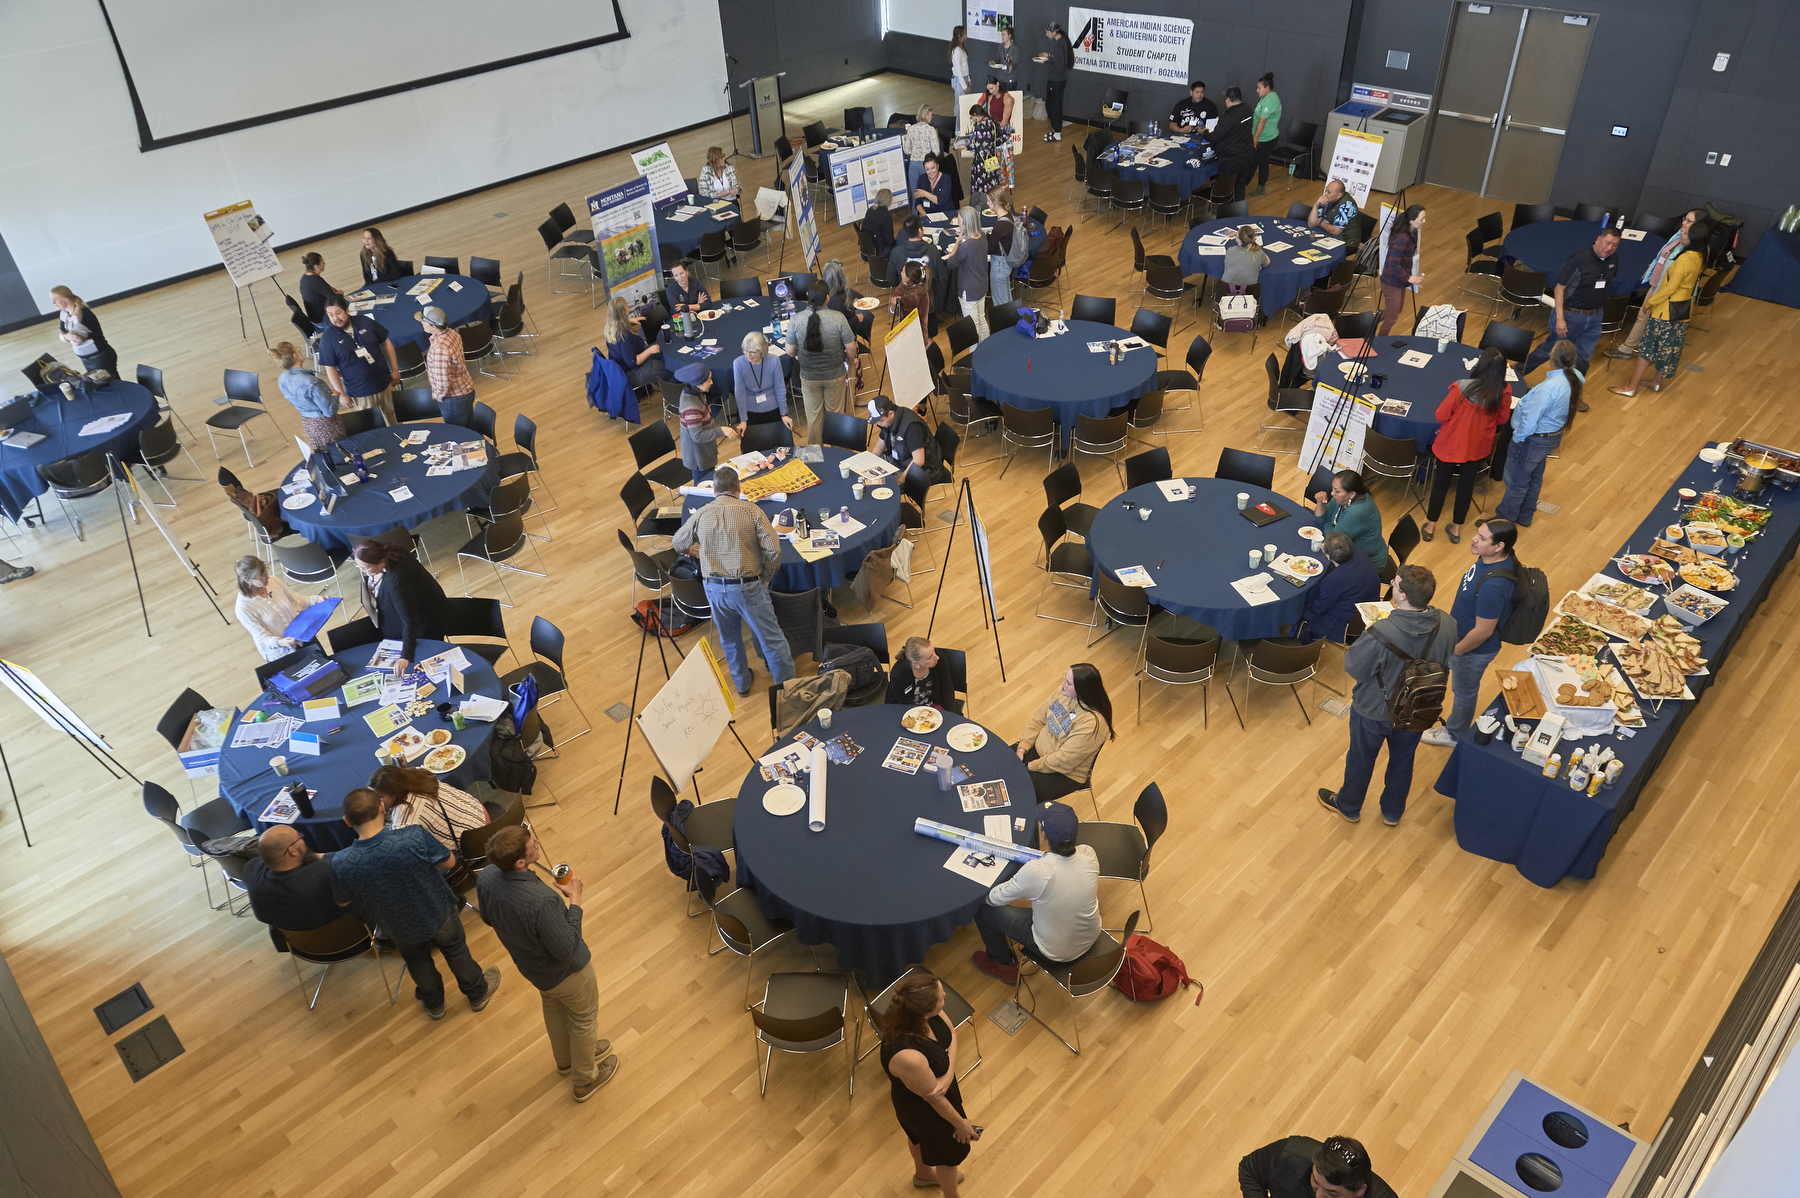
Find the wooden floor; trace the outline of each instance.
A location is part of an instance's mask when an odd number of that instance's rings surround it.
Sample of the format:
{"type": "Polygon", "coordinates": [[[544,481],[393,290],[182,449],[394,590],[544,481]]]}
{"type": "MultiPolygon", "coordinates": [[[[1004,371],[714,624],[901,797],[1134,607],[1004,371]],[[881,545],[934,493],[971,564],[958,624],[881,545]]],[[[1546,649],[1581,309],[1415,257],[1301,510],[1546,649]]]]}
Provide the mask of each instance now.
{"type": "MultiPolygon", "coordinates": [[[[1099,795],[1105,816],[1122,820],[1149,781],[1167,794],[1172,816],[1148,885],[1156,932],[1206,985],[1206,998],[1135,1007],[1109,991],[1084,1005],[1079,1059],[1035,1026],[1010,1039],[985,1016],[1008,992],[967,963],[979,940],[966,928],[928,960],[976,1005],[984,1063],[963,1086],[971,1116],[989,1130],[967,1163],[967,1192],[986,1196],[1228,1193],[1239,1156],[1287,1132],[1356,1134],[1402,1195],[1426,1191],[1508,1071],[1514,1068],[1651,1137],[1800,872],[1792,763],[1800,583],[1780,581],[1590,882],[1545,889],[1455,846],[1451,805],[1430,790],[1445,752],[1424,747],[1405,823],[1347,826],[1320,811],[1312,792],[1340,781],[1346,724],[1264,689],[1243,732],[1215,686],[1211,729],[1188,696],[1147,692],[1141,723],[1124,636],[1084,649],[1082,629],[1032,618],[1040,469],[971,471],[995,547],[1006,684],[980,619],[966,539],[951,564],[933,639],[969,651],[976,718],[1010,736],[1072,661],[1094,661],[1110,681],[1120,729],[1099,795]]],[[[708,924],[687,918],[645,803],[650,760],[635,737],[620,815],[611,814],[625,729],[601,713],[631,697],[637,640],[618,542],[630,429],[587,408],[582,384],[602,320],[583,295],[548,295],[536,226],[546,209],[630,177],[620,154],[390,222],[384,232],[402,256],[484,254],[525,272],[527,301],[543,335],[516,381],[479,380],[482,400],[538,421],[544,477],[556,496],[548,580],[512,577],[514,644],[541,613],[568,633],[573,686],[597,726],[542,773],[561,805],[534,813],[549,850],[589,878],[586,931],[603,987],[601,1029],[624,1062],[616,1082],[581,1108],[554,1074],[535,997],[476,917],[466,920],[478,960],[503,963],[505,986],[485,1013],[430,1023],[410,996],[389,1008],[372,960],[335,967],[316,1012],[307,1013],[289,965],[254,922],[206,910],[199,881],[128,783],[110,782],[80,751],[0,698],[10,766],[38,846],[27,849],[12,811],[0,813],[0,943],[121,1189],[128,1195],[895,1194],[909,1191],[907,1154],[873,1061],[847,1102],[842,1053],[777,1059],[767,1099],[759,1098],[740,963],[705,953],[708,924]],[[185,1055],[134,1086],[90,1008],[140,981],[186,1045],[185,1055]]],[[[146,639],[112,497],[84,499],[85,542],[57,521],[0,552],[38,566],[38,577],[0,589],[5,656],[31,667],[107,737],[130,768],[188,798],[188,786],[153,724],[184,685],[224,704],[252,697],[250,639],[218,618],[146,523],[132,531],[155,636],[146,639]]],[[[1539,519],[1520,546],[1557,588],[1578,584],[1624,537],[1705,438],[1742,433],[1794,445],[1800,424],[1777,346],[1800,343],[1800,315],[1724,294],[1694,330],[1683,375],[1660,396],[1608,396],[1621,365],[1605,361],[1543,490],[1562,511],[1539,519]]],[[[236,339],[233,290],[218,274],[104,307],[126,374],[139,360],[163,367],[178,410],[198,429],[228,367],[259,370],[272,397],[275,373],[256,334],[236,339]]],[[[1220,337],[1204,386],[1205,432],[1168,438],[1178,472],[1209,475],[1223,446],[1253,446],[1265,409],[1264,338],[1220,337]]],[[[1019,197],[1077,225],[1068,288],[1133,303],[1128,233],[1071,216],[1067,148],[1044,146],[1033,123],[1020,169],[1019,197]]],[[[1472,305],[1469,340],[1478,339],[1486,304],[1460,295],[1463,231],[1497,204],[1423,186],[1409,197],[1429,205],[1423,299],[1472,305]]],[[[174,529],[221,587],[245,546],[242,520],[220,500],[205,440],[193,448],[207,482],[178,484],[174,529]]],[[[791,127],[865,104],[882,113],[946,99],[940,86],[888,75],[789,104],[791,127]]],[[[284,436],[263,438],[253,470],[233,445],[224,462],[258,489],[275,485],[297,420],[277,399],[284,436]]],[[[45,326],[0,338],[0,372],[61,346],[45,326]]],[[[708,798],[728,793],[746,760],[729,738],[710,758],[708,798]]],[[[452,517],[424,529],[449,588],[462,524],[452,517]]],[[[927,627],[930,578],[918,610],[881,605],[893,644],[927,627]]],[[[1415,555],[1447,584],[1468,557],[1441,537],[1415,555]]],[[[674,139],[686,171],[731,133],[722,125],[674,139]]],[[[332,281],[353,282],[354,238],[321,243],[332,281]]],[[[1101,903],[1113,925],[1141,904],[1134,886],[1105,883],[1101,903]]],[[[1108,467],[1086,464],[1089,501],[1117,493],[1108,467]]],[[[826,252],[856,262],[852,235],[823,224],[826,252]]],[[[1316,194],[1312,183],[1252,203],[1263,214],[1316,194]]],[[[752,749],[769,743],[759,708],[742,725],[752,749]]],[[[746,184],[773,174],[773,162],[743,160],[746,184]]],[[[563,736],[576,730],[566,704],[548,712],[563,736]]],[[[1148,234],[1151,252],[1173,252],[1174,232],[1148,234]]],[[[1084,615],[1067,591],[1049,600],[1063,614],[1084,615]]],[[[1297,481],[1285,456],[1277,487],[1297,481]]],[[[776,964],[811,968],[796,950],[776,964]]]]}

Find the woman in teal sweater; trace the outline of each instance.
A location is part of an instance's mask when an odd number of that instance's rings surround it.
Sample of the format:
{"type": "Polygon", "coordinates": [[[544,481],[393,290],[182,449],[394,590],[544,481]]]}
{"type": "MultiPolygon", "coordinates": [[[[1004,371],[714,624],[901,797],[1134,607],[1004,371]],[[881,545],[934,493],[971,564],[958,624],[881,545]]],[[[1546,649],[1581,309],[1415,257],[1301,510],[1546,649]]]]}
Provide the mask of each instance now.
{"type": "Polygon", "coordinates": [[[1380,512],[1359,472],[1346,470],[1336,473],[1332,479],[1330,492],[1319,491],[1314,495],[1315,513],[1322,521],[1321,530],[1326,533],[1336,530],[1346,533],[1378,570],[1384,570],[1389,562],[1389,550],[1383,538],[1380,512]]]}

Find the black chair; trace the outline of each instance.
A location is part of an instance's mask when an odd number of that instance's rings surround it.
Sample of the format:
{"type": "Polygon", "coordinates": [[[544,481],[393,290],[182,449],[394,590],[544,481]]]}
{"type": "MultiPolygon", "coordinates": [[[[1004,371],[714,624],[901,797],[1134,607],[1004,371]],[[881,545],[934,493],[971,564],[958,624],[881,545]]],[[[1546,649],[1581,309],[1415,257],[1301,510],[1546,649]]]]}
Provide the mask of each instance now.
{"type": "Polygon", "coordinates": [[[471,255],[468,275],[482,283],[491,290],[504,290],[505,286],[502,281],[500,272],[501,266],[500,261],[471,255]]]}
{"type": "Polygon", "coordinates": [[[707,265],[725,262],[731,254],[725,230],[715,230],[703,235],[699,246],[694,256],[704,269],[707,265]]]}
{"type": "Polygon", "coordinates": [[[1340,339],[1361,339],[1366,340],[1374,337],[1379,323],[1380,315],[1378,311],[1353,313],[1340,313],[1332,317],[1334,327],[1340,339]]]}
{"type": "Polygon", "coordinates": [[[589,243],[595,241],[592,229],[577,228],[577,221],[568,203],[562,203],[549,211],[548,215],[562,240],[589,243]]]}
{"type": "Polygon", "coordinates": [[[1110,132],[1115,131],[1115,125],[1125,118],[1129,96],[1129,90],[1108,87],[1104,90],[1102,104],[1100,108],[1100,127],[1110,132]]]}
{"type": "Polygon", "coordinates": [[[1496,348],[1512,363],[1520,363],[1529,355],[1534,335],[1528,330],[1500,322],[1490,321],[1486,326],[1477,349],[1496,348]]]}
{"type": "Polygon", "coordinates": [[[824,444],[857,452],[868,449],[869,422],[864,418],[844,413],[825,412],[823,416],[822,431],[824,444]]]}
{"type": "Polygon", "coordinates": [[[1310,206],[1303,202],[1296,201],[1290,204],[1287,216],[1288,220],[1304,221],[1309,219],[1312,210],[1310,206]]]}
{"type": "Polygon", "coordinates": [[[501,680],[503,688],[509,692],[528,676],[536,681],[540,698],[540,706],[547,702],[556,702],[566,695],[587,726],[571,735],[558,735],[558,746],[593,731],[591,722],[569,688],[565,660],[565,635],[549,621],[540,616],[534,617],[530,633],[530,647],[536,659],[504,675],[501,680]]]}
{"type": "MultiPolygon", "coordinates": [[[[1152,782],[1142,790],[1133,807],[1134,824],[1082,820],[1078,828],[1077,843],[1090,846],[1100,858],[1100,877],[1137,881],[1147,920],[1149,912],[1145,882],[1154,845],[1167,830],[1168,814],[1165,800],[1157,784],[1152,782]]],[[[1142,930],[1147,933],[1153,930],[1153,925],[1147,921],[1142,930]]],[[[1216,647],[1216,640],[1209,643],[1216,647]]]]}
{"type": "Polygon", "coordinates": [[[325,633],[331,652],[335,654],[361,645],[377,643],[381,639],[381,633],[370,618],[364,616],[346,623],[325,633]]]}
{"type": "Polygon", "coordinates": [[[1163,218],[1164,226],[1181,215],[1188,205],[1182,198],[1176,184],[1152,182],[1148,185],[1147,209],[1149,213],[1163,218]]]}
{"type": "Polygon", "coordinates": [[[1111,209],[1120,213],[1119,221],[1115,229],[1124,223],[1125,214],[1146,211],[1148,199],[1146,184],[1140,179],[1120,179],[1114,186],[1110,202],[1111,209]]]}
{"type": "Polygon", "coordinates": [[[1309,180],[1313,177],[1317,157],[1314,146],[1319,130],[1318,123],[1294,120],[1285,134],[1270,153],[1270,161],[1278,166],[1295,168],[1290,175],[1289,189],[1292,185],[1292,177],[1303,177],[1309,180]],[[1307,163],[1305,173],[1301,175],[1298,167],[1301,162],[1307,163]]]}
{"type": "Polygon", "coordinates": [[[245,438],[244,426],[257,417],[267,417],[279,427],[270,410],[265,407],[260,392],[260,380],[256,372],[227,369],[224,373],[224,398],[213,401],[224,407],[205,421],[210,442],[215,452],[215,460],[222,460],[213,435],[215,430],[236,432],[250,465],[255,465],[245,438]]]}
{"type": "Polygon", "coordinates": [[[1067,199],[1072,202],[1082,193],[1088,180],[1087,163],[1080,150],[1077,146],[1071,144],[1070,148],[1073,158],[1073,174],[1072,185],[1067,199]]]}
{"type": "Polygon", "coordinates": [[[1644,231],[1648,239],[1666,239],[1673,236],[1680,228],[1680,220],[1646,214],[1635,217],[1628,222],[1628,227],[1644,231]]]}
{"type": "Polygon", "coordinates": [[[1622,206],[1578,202],[1575,207],[1572,219],[1576,221],[1601,221],[1611,217],[1615,218],[1626,214],[1622,206]]]}
{"type": "MultiPolygon", "coordinates": [[[[1310,417],[1314,400],[1313,390],[1281,387],[1280,369],[1273,353],[1266,357],[1265,368],[1269,383],[1267,407],[1272,414],[1289,416],[1301,422],[1299,428],[1292,424],[1266,423],[1260,426],[1263,433],[1303,431],[1305,421],[1310,417]]],[[[1258,448],[1262,448],[1263,437],[1259,437],[1258,448]]],[[[1295,449],[1282,452],[1299,452],[1295,449]]]]}
{"type": "Polygon", "coordinates": [[[1167,447],[1157,447],[1127,458],[1123,463],[1125,471],[1125,485],[1128,490],[1143,485],[1173,478],[1171,458],[1167,447]]]}
{"type": "MultiPolygon", "coordinates": [[[[195,715],[214,706],[209,701],[191,688],[185,688],[156,724],[156,731],[175,751],[181,752],[182,742],[195,715]]],[[[190,790],[198,797],[190,777],[190,790]]]]}
{"type": "Polygon", "coordinates": [[[727,279],[721,280],[719,284],[721,299],[734,299],[758,297],[762,295],[762,285],[760,279],[753,277],[727,279]]]}
{"type": "MultiPolygon", "coordinates": [[[[1114,172],[1098,162],[1090,162],[1087,170],[1086,197],[1095,200],[1094,212],[1098,212],[1103,204],[1110,204],[1114,189],[1121,182],[1114,172]]],[[[1091,214],[1083,212],[1084,223],[1091,214]]]]}
{"type": "MultiPolygon", "coordinates": [[[[438,630],[446,641],[453,641],[469,652],[479,656],[492,666],[502,657],[513,650],[504,625],[504,610],[497,600],[449,596],[445,599],[438,630]],[[480,637],[500,640],[500,644],[455,640],[463,637],[480,637]]],[[[337,638],[334,634],[333,645],[338,649],[337,638]]]]}
{"type": "Polygon", "coordinates": [[[594,252],[591,231],[573,230],[566,235],[554,220],[547,220],[536,229],[546,248],[547,286],[553,294],[569,294],[573,292],[553,287],[556,279],[586,282],[591,296],[595,285],[594,252]],[[586,232],[586,240],[580,236],[586,232]]]}
{"type": "Polygon", "coordinates": [[[163,373],[160,368],[139,364],[136,369],[136,382],[150,391],[156,400],[159,411],[171,416],[179,423],[189,439],[193,437],[191,430],[186,424],[185,420],[175,411],[165,391],[163,373]]]}
{"type": "Polygon", "coordinates": [[[1515,204],[1511,225],[1511,229],[1515,230],[1528,224],[1552,221],[1555,216],[1555,206],[1552,202],[1541,204],[1515,204]]]}
{"type": "Polygon", "coordinates": [[[1388,545],[1393,558],[1404,565],[1421,540],[1421,534],[1418,526],[1409,513],[1401,517],[1388,539],[1388,545]]]}
{"type": "Polygon", "coordinates": [[[401,423],[421,422],[442,419],[441,411],[429,387],[402,388],[394,392],[393,399],[396,416],[401,423]]]}
{"type": "Polygon", "coordinates": [[[1069,504],[1069,500],[1078,498],[1082,492],[1079,470],[1071,460],[1044,477],[1043,486],[1047,503],[1061,511],[1069,531],[1086,539],[1093,521],[1099,513],[1099,509],[1084,503],[1069,504]]]}
{"type": "Polygon", "coordinates": [[[806,146],[810,149],[815,149],[828,139],[827,128],[823,121],[816,121],[805,126],[802,131],[806,146]]]}
{"type": "Polygon", "coordinates": [[[1116,319],[1116,300],[1110,297],[1097,297],[1077,294],[1074,298],[1069,313],[1069,320],[1089,321],[1113,326],[1116,319]]]}
{"type": "MultiPolygon", "coordinates": [[[[892,663],[885,625],[880,623],[842,624],[825,627],[822,632],[822,643],[852,645],[868,648],[884,668],[892,663]]],[[[886,693],[887,680],[884,672],[867,686],[849,693],[846,700],[847,705],[858,706],[884,702],[886,693]]]]}
{"type": "Polygon", "coordinates": [[[355,436],[380,428],[388,427],[386,417],[382,409],[373,407],[354,411],[340,413],[339,420],[348,435],[355,436]]]}
{"type": "Polygon", "coordinates": [[[423,350],[414,342],[402,342],[395,346],[396,358],[396,365],[401,376],[402,384],[417,386],[420,381],[427,378],[427,370],[423,350]]]}
{"type": "Polygon", "coordinates": [[[85,540],[83,521],[67,507],[66,500],[91,496],[109,488],[113,482],[113,476],[104,454],[96,449],[76,457],[37,467],[37,474],[49,487],[80,540],[85,540]]]}
{"type": "Polygon", "coordinates": [[[521,509],[503,514],[497,513],[493,522],[482,525],[479,532],[459,549],[457,559],[464,596],[469,596],[464,560],[479,560],[489,564],[506,597],[502,602],[507,607],[513,606],[503,570],[547,578],[547,570],[534,542],[536,538],[526,532],[521,509]],[[519,554],[529,544],[540,568],[535,571],[511,564],[511,559],[519,554]]]}
{"type": "Polygon", "coordinates": [[[396,259],[396,269],[401,277],[414,275],[417,273],[414,263],[410,260],[396,259]]]}
{"type": "Polygon", "coordinates": [[[1421,486],[1421,496],[1423,484],[1419,477],[1422,456],[1428,469],[1432,460],[1429,454],[1419,450],[1415,441],[1409,438],[1390,438],[1369,429],[1364,432],[1364,451],[1361,471],[1366,479],[1387,478],[1401,481],[1409,490],[1416,484],[1421,486]]]}
{"type": "Polygon", "coordinates": [[[1049,408],[1023,409],[1005,402],[1002,406],[1001,433],[1007,461],[1000,475],[1003,479],[1019,449],[1044,448],[1047,452],[1046,469],[1053,463],[1058,451],[1058,433],[1053,410],[1049,408]]]}
{"type": "Polygon", "coordinates": [[[811,653],[816,664],[822,651],[824,629],[823,592],[816,587],[803,592],[769,591],[777,621],[795,659],[811,653]]]}
{"type": "MultiPolygon", "coordinates": [[[[1466,263],[1464,273],[1485,276],[1498,280],[1504,269],[1496,256],[1499,251],[1488,249],[1484,232],[1479,226],[1465,233],[1466,249],[1466,263]]],[[[1483,292],[1473,291],[1466,287],[1460,289],[1466,294],[1475,295],[1491,301],[1494,297],[1483,292]]]]}
{"type": "Polygon", "coordinates": [[[650,483],[642,474],[634,472],[620,489],[620,498],[627,508],[632,521],[636,537],[671,536],[679,529],[681,522],[679,518],[659,518],[653,510],[659,506],[657,495],[650,483]]]}
{"type": "Polygon", "coordinates": [[[677,452],[677,445],[666,424],[658,420],[646,424],[627,438],[638,470],[645,478],[671,489],[691,482],[691,471],[677,458],[662,462],[667,455],[677,452]],[[651,463],[661,463],[647,470],[651,463]]]}
{"type": "Polygon", "coordinates": [[[1504,267],[1495,304],[1496,309],[1507,304],[1513,305],[1513,318],[1518,319],[1527,307],[1549,311],[1543,304],[1543,297],[1549,284],[1549,276],[1543,272],[1530,271],[1514,263],[1504,267]]]}
{"type": "Polygon", "coordinates": [[[964,316],[951,325],[947,331],[947,337],[949,345],[949,361],[952,365],[977,345],[980,339],[977,327],[972,317],[964,316]]]}
{"type": "Polygon", "coordinates": [[[180,442],[170,415],[164,414],[155,425],[140,434],[137,462],[126,459],[126,466],[137,464],[145,467],[149,477],[164,491],[170,503],[157,506],[179,506],[167,484],[171,481],[205,481],[199,477],[200,467],[180,442]],[[170,475],[163,467],[177,457],[185,454],[196,472],[196,477],[186,478],[170,475]]]}
{"type": "Polygon", "coordinates": [[[1272,456],[1226,447],[1221,452],[1214,477],[1259,486],[1266,489],[1272,489],[1275,460],[1272,456]]]}
{"type": "Polygon", "coordinates": [[[1217,206],[1215,219],[1247,218],[1250,214],[1247,200],[1228,202],[1217,206]]]}
{"type": "Polygon", "coordinates": [[[741,451],[745,453],[770,451],[778,447],[793,447],[795,443],[792,431],[779,421],[747,425],[741,439],[741,451]]]}
{"type": "Polygon", "coordinates": [[[1015,326],[1019,319],[1019,305],[1015,303],[1008,303],[992,308],[989,317],[989,327],[991,332],[997,332],[1015,326]]]}
{"type": "Polygon", "coordinates": [[[1173,319],[1151,309],[1140,307],[1134,315],[1130,330],[1131,334],[1141,338],[1163,351],[1161,356],[1166,356],[1167,347],[1173,319]]]}
{"type": "Polygon", "coordinates": [[[471,428],[488,441],[495,442],[497,437],[496,430],[497,413],[481,400],[476,400],[473,406],[473,414],[471,428]]]}
{"type": "Polygon", "coordinates": [[[1079,590],[1084,600],[1092,583],[1093,568],[1089,551],[1085,544],[1067,541],[1068,529],[1061,510],[1051,505],[1039,516],[1038,527],[1045,554],[1045,579],[1034,607],[1034,615],[1038,618],[1089,627],[1090,622],[1043,614],[1041,608],[1044,594],[1053,581],[1059,587],[1079,590]]]}
{"type": "Polygon", "coordinates": [[[437,268],[448,274],[461,274],[459,259],[454,257],[442,257],[426,256],[423,260],[424,266],[428,268],[437,268]]]}

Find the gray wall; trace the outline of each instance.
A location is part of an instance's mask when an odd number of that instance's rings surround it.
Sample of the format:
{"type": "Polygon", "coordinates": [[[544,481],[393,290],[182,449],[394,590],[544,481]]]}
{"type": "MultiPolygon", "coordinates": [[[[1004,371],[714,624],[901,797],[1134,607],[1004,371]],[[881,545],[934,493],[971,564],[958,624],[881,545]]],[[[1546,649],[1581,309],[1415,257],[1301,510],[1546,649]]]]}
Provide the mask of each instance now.
{"type": "MultiPolygon", "coordinates": [[[[741,61],[728,64],[733,85],[758,76],[786,71],[781,81],[783,97],[796,97],[831,87],[886,69],[886,57],[881,37],[879,0],[718,0],[725,50],[741,61]]],[[[747,110],[747,89],[735,86],[730,108],[737,112],[747,110]]],[[[887,114],[877,113],[878,120],[884,121],[887,114]]]]}

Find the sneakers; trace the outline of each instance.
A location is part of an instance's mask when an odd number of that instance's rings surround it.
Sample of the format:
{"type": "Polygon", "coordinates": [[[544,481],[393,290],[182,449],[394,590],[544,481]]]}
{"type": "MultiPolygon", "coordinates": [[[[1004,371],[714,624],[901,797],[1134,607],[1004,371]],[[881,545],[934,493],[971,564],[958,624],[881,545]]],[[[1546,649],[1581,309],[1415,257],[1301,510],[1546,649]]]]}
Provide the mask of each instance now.
{"type": "Polygon", "coordinates": [[[470,999],[471,1011],[480,1012],[488,1005],[499,988],[501,981],[501,975],[498,965],[486,969],[482,975],[486,986],[486,990],[480,999],[470,999]]]}
{"type": "Polygon", "coordinates": [[[574,1102],[584,1103],[600,1088],[609,1082],[616,1074],[619,1063],[618,1055],[608,1055],[601,1061],[596,1079],[587,1086],[574,1088],[574,1102]]]}
{"type": "Polygon", "coordinates": [[[29,566],[14,567],[10,572],[0,576],[0,584],[21,580],[32,576],[35,572],[35,567],[29,566]]]}
{"type": "MultiPolygon", "coordinates": [[[[595,1056],[603,1057],[610,1052],[610,1040],[598,1040],[595,1046],[595,1056]]],[[[572,1065],[568,1067],[558,1067],[557,1072],[559,1077],[567,1078],[572,1075],[573,1069],[572,1065]]]]}
{"type": "Polygon", "coordinates": [[[1050,132],[1043,135],[1044,142],[1060,142],[1062,138],[1061,132],[1050,132]]]}
{"type": "Polygon", "coordinates": [[[1635,354],[1622,348],[1614,347],[1603,351],[1607,357],[1622,360],[1629,360],[1635,357],[1635,354]]]}
{"type": "Polygon", "coordinates": [[[1317,797],[1320,804],[1328,810],[1337,815],[1346,822],[1353,824],[1359,822],[1360,816],[1352,816],[1342,810],[1336,803],[1335,792],[1321,788],[1317,792],[1317,797]]]}
{"type": "Polygon", "coordinates": [[[1019,970],[1017,964],[1004,964],[993,962],[983,949],[972,954],[972,962],[979,971],[1009,985],[1017,985],[1019,970]]]}
{"type": "MultiPolygon", "coordinates": [[[[912,1178],[912,1184],[915,1189],[940,1188],[940,1183],[934,1178],[929,1180],[921,1177],[916,1172],[912,1178]]],[[[959,1186],[967,1179],[960,1169],[957,1174],[959,1186]]]]}
{"type": "Polygon", "coordinates": [[[1450,734],[1446,728],[1439,726],[1426,731],[1421,737],[1421,743],[1437,747],[1445,747],[1454,748],[1458,742],[1455,737],[1450,734]]]}
{"type": "Polygon", "coordinates": [[[434,1021],[442,1019],[445,1015],[445,1007],[441,1004],[435,1008],[427,1006],[426,1011],[429,1017],[434,1021]]]}

